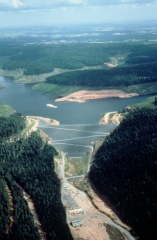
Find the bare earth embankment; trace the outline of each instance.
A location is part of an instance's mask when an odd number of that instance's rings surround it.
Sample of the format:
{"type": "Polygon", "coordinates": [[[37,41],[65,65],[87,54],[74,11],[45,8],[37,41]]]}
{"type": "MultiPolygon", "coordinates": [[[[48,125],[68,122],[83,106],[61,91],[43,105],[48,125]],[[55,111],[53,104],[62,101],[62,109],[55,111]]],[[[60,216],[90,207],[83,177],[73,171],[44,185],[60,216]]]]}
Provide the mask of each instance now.
{"type": "Polygon", "coordinates": [[[75,102],[79,102],[81,103],[86,101],[89,100],[101,99],[106,98],[115,98],[113,97],[120,98],[130,98],[128,97],[138,96],[138,94],[136,93],[128,93],[130,94],[123,92],[125,91],[118,90],[114,90],[115,89],[111,90],[107,90],[93,91],[83,90],[75,92],[65,97],[56,99],[56,102],[67,101],[75,102]]]}
{"type": "Polygon", "coordinates": [[[117,124],[119,124],[122,119],[123,119],[122,114],[117,112],[117,111],[113,112],[108,112],[105,114],[104,115],[101,119],[99,123],[100,124],[108,124],[110,122],[117,124]]]}
{"type": "MultiPolygon", "coordinates": [[[[60,125],[60,122],[54,119],[46,118],[39,116],[27,116],[27,119],[35,119],[38,123],[38,120],[43,120],[43,121],[53,125],[60,125]]],[[[35,125],[35,130],[38,124],[37,122],[35,125]]]]}

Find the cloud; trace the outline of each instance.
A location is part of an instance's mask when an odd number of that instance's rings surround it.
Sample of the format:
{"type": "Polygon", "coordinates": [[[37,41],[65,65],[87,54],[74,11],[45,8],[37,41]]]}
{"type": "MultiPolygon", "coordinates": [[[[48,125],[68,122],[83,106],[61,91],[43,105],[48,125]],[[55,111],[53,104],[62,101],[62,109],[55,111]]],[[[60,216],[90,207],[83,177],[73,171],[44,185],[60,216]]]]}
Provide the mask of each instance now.
{"type": "Polygon", "coordinates": [[[22,9],[22,10],[41,9],[48,9],[60,7],[73,6],[77,7],[78,6],[103,6],[114,5],[139,4],[150,4],[156,2],[157,2],[157,0],[0,0],[0,11],[13,10],[18,10],[22,9]]]}
{"type": "Polygon", "coordinates": [[[24,6],[24,4],[19,0],[14,0],[12,1],[12,5],[14,8],[18,8],[24,6]]]}
{"type": "Polygon", "coordinates": [[[114,5],[129,4],[141,4],[152,3],[157,2],[157,0],[88,0],[88,2],[87,0],[88,4],[93,5],[114,5]]]}
{"type": "Polygon", "coordinates": [[[3,9],[11,8],[16,9],[17,8],[24,7],[25,4],[20,0],[0,0],[0,7],[5,8],[3,9]]]}
{"type": "Polygon", "coordinates": [[[59,0],[59,3],[71,4],[69,5],[73,4],[71,5],[84,4],[82,3],[86,1],[81,0],[59,0]]]}

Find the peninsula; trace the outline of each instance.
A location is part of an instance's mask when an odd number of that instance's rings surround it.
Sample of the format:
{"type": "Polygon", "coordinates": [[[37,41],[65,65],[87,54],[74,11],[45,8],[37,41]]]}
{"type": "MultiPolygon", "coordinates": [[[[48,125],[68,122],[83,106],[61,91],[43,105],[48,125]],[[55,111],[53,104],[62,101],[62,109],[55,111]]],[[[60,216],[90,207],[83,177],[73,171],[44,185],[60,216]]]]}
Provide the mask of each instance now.
{"type": "Polygon", "coordinates": [[[123,92],[125,91],[118,90],[114,90],[114,89],[112,90],[107,90],[93,91],[83,90],[75,92],[65,97],[56,99],[55,101],[58,102],[66,101],[75,102],[79,102],[81,103],[86,101],[89,100],[101,99],[106,98],[127,98],[132,97],[140,95],[136,93],[128,93],[130,94],[123,92]]]}

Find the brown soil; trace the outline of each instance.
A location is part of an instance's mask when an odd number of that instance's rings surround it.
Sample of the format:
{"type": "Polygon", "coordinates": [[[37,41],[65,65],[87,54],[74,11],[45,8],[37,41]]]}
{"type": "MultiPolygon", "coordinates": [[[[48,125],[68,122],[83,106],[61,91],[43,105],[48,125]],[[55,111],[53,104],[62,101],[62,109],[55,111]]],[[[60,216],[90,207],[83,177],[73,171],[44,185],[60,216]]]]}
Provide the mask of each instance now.
{"type": "Polygon", "coordinates": [[[129,231],[132,229],[129,226],[122,222],[121,217],[121,215],[117,208],[113,205],[108,197],[104,195],[97,191],[97,190],[93,184],[88,177],[89,191],[89,193],[88,193],[92,199],[92,201],[95,207],[101,212],[105,214],[111,218],[114,222],[123,227],[129,231]]]}
{"type": "Polygon", "coordinates": [[[60,122],[54,119],[46,118],[38,116],[27,116],[27,118],[35,119],[38,120],[42,120],[53,125],[60,125],[60,122]]]}
{"type": "Polygon", "coordinates": [[[77,189],[70,184],[68,184],[69,190],[70,188],[71,197],[75,200],[79,207],[80,207],[84,210],[84,214],[83,212],[82,216],[74,215],[70,215],[68,210],[67,212],[67,216],[68,222],[70,222],[74,219],[81,218],[83,223],[82,226],[78,227],[74,227],[70,224],[69,223],[70,230],[74,239],[77,240],[77,239],[86,240],[110,240],[110,239],[107,233],[105,225],[104,226],[105,221],[102,219],[96,216],[94,216],[94,213],[99,213],[93,206],[92,204],[85,193],[77,189]]]}
{"type": "Polygon", "coordinates": [[[10,189],[6,183],[6,189],[8,194],[10,207],[10,225],[8,227],[7,232],[7,234],[12,227],[13,223],[13,217],[14,207],[12,194],[10,189]]]}
{"type": "Polygon", "coordinates": [[[37,214],[36,211],[35,207],[29,195],[23,190],[23,196],[25,200],[26,200],[30,211],[34,219],[34,224],[37,228],[41,238],[41,240],[46,240],[46,233],[43,231],[42,226],[40,222],[37,214]]]}
{"type": "Polygon", "coordinates": [[[101,219],[95,216],[87,216],[83,221],[83,225],[80,227],[75,228],[71,226],[70,225],[70,229],[73,235],[74,240],[79,240],[77,239],[84,240],[110,240],[110,239],[107,233],[106,228],[104,225],[104,221],[101,219]]]}
{"type": "Polygon", "coordinates": [[[121,123],[120,122],[123,118],[121,114],[117,112],[109,112],[105,114],[101,119],[99,123],[100,124],[108,124],[110,122],[117,124],[121,123]]]}
{"type": "Polygon", "coordinates": [[[94,91],[90,91],[84,90],[78,91],[67,96],[62,98],[56,99],[56,102],[67,101],[75,102],[79,102],[81,103],[86,101],[87,100],[101,99],[106,98],[111,98],[115,97],[120,98],[126,98],[136,96],[139,94],[133,93],[128,94],[120,90],[116,90],[112,89],[114,90],[106,90],[94,91]]]}

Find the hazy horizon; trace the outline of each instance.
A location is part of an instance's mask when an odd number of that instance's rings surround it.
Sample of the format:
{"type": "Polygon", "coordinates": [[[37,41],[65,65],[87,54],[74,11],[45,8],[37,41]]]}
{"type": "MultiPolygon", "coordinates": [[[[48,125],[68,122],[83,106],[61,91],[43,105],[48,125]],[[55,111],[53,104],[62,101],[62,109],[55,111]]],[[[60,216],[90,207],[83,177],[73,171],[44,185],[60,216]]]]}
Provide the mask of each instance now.
{"type": "Polygon", "coordinates": [[[157,0],[91,0],[46,0],[48,1],[40,0],[0,0],[0,17],[4,20],[0,22],[0,28],[8,28],[37,26],[56,25],[74,25],[87,24],[120,23],[124,23],[148,21],[157,21],[156,9],[157,11],[157,0]]]}

